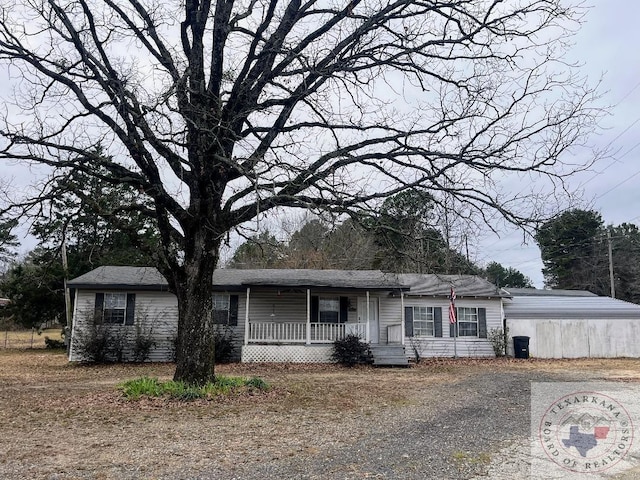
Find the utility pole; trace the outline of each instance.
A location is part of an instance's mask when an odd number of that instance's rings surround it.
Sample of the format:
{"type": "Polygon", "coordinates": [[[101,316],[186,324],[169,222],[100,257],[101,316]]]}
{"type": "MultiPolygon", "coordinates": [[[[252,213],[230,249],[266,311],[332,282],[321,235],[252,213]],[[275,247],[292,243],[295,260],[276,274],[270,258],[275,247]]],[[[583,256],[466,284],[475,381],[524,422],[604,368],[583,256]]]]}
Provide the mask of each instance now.
{"type": "Polygon", "coordinates": [[[607,232],[608,250],[609,268],[610,284],[611,298],[615,298],[615,291],[614,272],[613,267],[612,248],[612,244],[610,232],[608,229],[607,232]]]}
{"type": "Polygon", "coordinates": [[[69,290],[67,286],[68,276],[68,261],[66,247],[66,237],[63,237],[61,253],[62,253],[62,259],[64,274],[64,289],[65,307],[66,319],[65,338],[65,342],[67,346],[67,352],[70,345],[72,326],[71,305],[69,290]]]}

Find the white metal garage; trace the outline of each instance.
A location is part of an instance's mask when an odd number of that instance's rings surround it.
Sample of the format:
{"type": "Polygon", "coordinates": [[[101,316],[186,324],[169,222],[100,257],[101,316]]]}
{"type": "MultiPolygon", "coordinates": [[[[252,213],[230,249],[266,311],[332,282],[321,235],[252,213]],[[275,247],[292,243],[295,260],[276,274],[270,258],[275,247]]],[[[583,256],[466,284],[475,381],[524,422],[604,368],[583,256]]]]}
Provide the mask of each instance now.
{"type": "Polygon", "coordinates": [[[512,298],[504,300],[504,312],[510,336],[530,336],[529,350],[532,357],[543,358],[570,358],[591,357],[596,358],[619,357],[633,357],[640,358],[640,305],[633,304],[607,297],[601,297],[583,291],[519,289],[507,289],[512,298]]]}

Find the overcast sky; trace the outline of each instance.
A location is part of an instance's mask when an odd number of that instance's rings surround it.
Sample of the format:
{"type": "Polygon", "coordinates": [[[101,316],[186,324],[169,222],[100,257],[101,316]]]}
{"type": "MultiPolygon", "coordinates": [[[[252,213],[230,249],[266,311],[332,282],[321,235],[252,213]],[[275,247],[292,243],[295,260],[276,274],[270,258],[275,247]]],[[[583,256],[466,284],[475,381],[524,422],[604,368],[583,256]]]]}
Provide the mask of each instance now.
{"type": "MultiPolygon", "coordinates": [[[[584,206],[599,211],[607,224],[640,223],[640,190],[637,186],[640,179],[640,110],[640,57],[637,52],[640,45],[640,30],[637,25],[640,14],[640,1],[620,0],[587,0],[592,7],[586,15],[584,25],[575,38],[575,46],[571,53],[571,58],[584,64],[583,70],[594,84],[602,77],[603,104],[611,105],[609,116],[604,119],[603,125],[606,129],[602,135],[594,140],[601,148],[608,147],[613,155],[597,164],[591,172],[586,172],[572,179],[570,184],[573,189],[584,191],[584,206]]],[[[524,245],[522,232],[502,232],[500,237],[490,234],[483,235],[477,242],[473,259],[481,264],[496,260],[506,266],[517,268],[531,278],[537,287],[543,287],[539,249],[530,238],[524,245]]],[[[25,173],[22,167],[10,170],[3,166],[2,177],[9,178],[18,172],[25,173]]],[[[33,242],[27,241],[22,250],[23,254],[33,247],[33,242]]],[[[29,174],[37,176],[36,171],[29,174]]]]}
{"type": "MultiPolygon", "coordinates": [[[[594,140],[602,148],[609,146],[611,155],[595,165],[592,171],[581,174],[571,179],[570,186],[583,191],[585,206],[600,212],[606,224],[640,223],[640,89],[640,29],[637,22],[640,17],[640,2],[625,0],[590,0],[586,3],[593,6],[585,16],[585,23],[575,38],[575,46],[571,52],[572,58],[584,64],[584,70],[595,83],[602,76],[603,103],[611,106],[609,115],[602,124],[606,129],[602,135],[594,140]]],[[[532,279],[536,287],[543,287],[542,266],[539,249],[531,239],[524,246],[522,233],[514,232],[501,238],[490,234],[481,240],[476,260],[483,263],[495,260],[506,266],[517,268],[532,279]]]]}

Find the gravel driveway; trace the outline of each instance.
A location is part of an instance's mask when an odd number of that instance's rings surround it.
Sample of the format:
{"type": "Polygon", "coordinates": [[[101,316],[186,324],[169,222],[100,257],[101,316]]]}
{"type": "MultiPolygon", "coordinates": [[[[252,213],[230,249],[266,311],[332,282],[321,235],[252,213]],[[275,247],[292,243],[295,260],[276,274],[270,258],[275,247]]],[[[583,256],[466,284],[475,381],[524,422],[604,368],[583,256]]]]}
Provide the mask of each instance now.
{"type": "MultiPolygon", "coordinates": [[[[530,429],[530,381],[556,381],[561,379],[559,375],[524,372],[487,372],[450,384],[431,386],[428,397],[441,401],[385,409],[378,417],[351,415],[334,431],[335,443],[319,440],[319,445],[312,454],[234,466],[226,469],[214,469],[196,478],[237,479],[353,479],[372,478],[395,479],[465,479],[486,475],[493,456],[501,449],[527,439],[530,429]]],[[[526,457],[521,455],[511,470],[520,473],[513,478],[523,478],[529,474],[526,457]]],[[[323,437],[320,428],[317,436],[323,437]]]]}

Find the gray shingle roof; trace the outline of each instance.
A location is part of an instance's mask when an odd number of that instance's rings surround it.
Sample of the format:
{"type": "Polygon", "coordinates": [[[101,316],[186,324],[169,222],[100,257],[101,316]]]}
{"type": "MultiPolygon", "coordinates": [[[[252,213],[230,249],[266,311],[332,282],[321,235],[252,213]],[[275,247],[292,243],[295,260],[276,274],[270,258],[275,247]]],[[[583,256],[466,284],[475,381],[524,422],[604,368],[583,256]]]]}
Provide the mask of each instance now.
{"type": "Polygon", "coordinates": [[[406,285],[410,287],[409,292],[405,295],[412,296],[449,296],[452,284],[457,297],[485,297],[489,298],[498,297],[504,297],[508,296],[505,292],[486,280],[478,276],[470,275],[452,275],[430,274],[402,274],[400,277],[406,285]]]}
{"type": "Polygon", "coordinates": [[[503,287],[511,296],[548,296],[589,297],[598,296],[591,292],[584,290],[549,289],[520,288],[503,287]]]}

